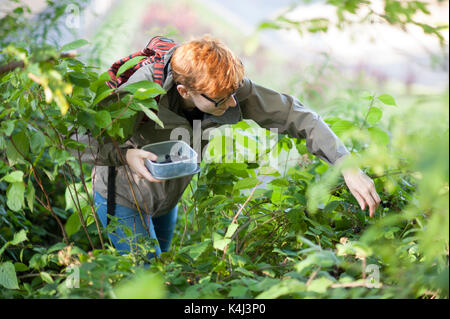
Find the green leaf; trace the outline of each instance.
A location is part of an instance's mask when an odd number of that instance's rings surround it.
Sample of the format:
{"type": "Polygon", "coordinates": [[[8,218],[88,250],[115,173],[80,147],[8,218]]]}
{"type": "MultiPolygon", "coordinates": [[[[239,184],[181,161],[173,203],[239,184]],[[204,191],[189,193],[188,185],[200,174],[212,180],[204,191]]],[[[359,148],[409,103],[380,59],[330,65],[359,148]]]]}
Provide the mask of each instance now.
{"type": "Polygon", "coordinates": [[[4,263],[0,264],[0,285],[8,289],[19,289],[16,273],[14,265],[10,262],[9,261],[4,263]]]}
{"type": "Polygon", "coordinates": [[[95,128],[95,115],[89,112],[83,111],[79,111],[77,115],[77,121],[86,128],[91,129],[91,130],[95,128]]]}
{"type": "Polygon", "coordinates": [[[107,127],[112,121],[111,116],[109,112],[104,110],[100,110],[102,111],[98,111],[95,116],[95,122],[98,127],[103,128],[107,127]]]}
{"type": "Polygon", "coordinates": [[[261,23],[260,23],[258,27],[259,30],[266,29],[281,29],[281,26],[275,22],[271,21],[266,21],[261,23]]]}
{"type": "Polygon", "coordinates": [[[17,212],[18,211],[22,208],[24,204],[24,200],[25,186],[23,182],[14,182],[16,183],[12,183],[8,189],[7,194],[7,206],[12,210],[17,212]]]}
{"type": "Polygon", "coordinates": [[[213,236],[213,245],[214,249],[222,250],[223,251],[227,245],[231,242],[231,239],[227,238],[223,238],[223,237],[216,233],[214,233],[213,236]]]}
{"type": "Polygon", "coordinates": [[[0,257],[6,249],[10,244],[10,242],[6,242],[0,249],[0,257]]]}
{"type": "Polygon", "coordinates": [[[118,286],[114,288],[115,295],[120,299],[161,299],[166,297],[166,290],[163,279],[161,277],[158,273],[142,272],[137,273],[131,280],[124,281],[126,280],[121,281],[118,286]]]}
{"type": "Polygon", "coordinates": [[[36,154],[40,153],[42,149],[45,145],[45,137],[43,133],[39,131],[37,131],[32,135],[31,140],[31,145],[30,143],[31,152],[35,154],[36,154]]]}
{"type": "Polygon", "coordinates": [[[79,39],[66,44],[62,46],[61,51],[69,51],[77,49],[90,43],[88,41],[83,39],[79,39]]]}
{"type": "Polygon", "coordinates": [[[331,130],[338,136],[345,132],[355,128],[355,126],[353,122],[345,120],[336,120],[331,126],[331,130]]]}
{"type": "Polygon", "coordinates": [[[75,186],[71,185],[68,186],[65,191],[65,197],[66,205],[65,210],[73,209],[76,210],[77,208],[76,204],[80,203],[79,204],[81,208],[83,208],[89,205],[86,197],[84,192],[83,191],[83,187],[82,183],[77,183],[75,186]],[[77,199],[76,195],[77,197],[78,195],[78,201],[77,199]],[[72,198],[73,195],[73,200],[72,198]]]}
{"type": "Polygon", "coordinates": [[[330,279],[323,277],[321,277],[321,278],[313,280],[308,286],[307,289],[307,291],[312,291],[318,293],[325,293],[328,287],[333,283],[330,279]]]}
{"type": "Polygon", "coordinates": [[[214,241],[214,248],[223,251],[227,245],[231,242],[231,239],[227,238],[223,238],[216,241],[214,241]]]}
{"type": "Polygon", "coordinates": [[[379,122],[381,118],[383,113],[379,108],[375,107],[371,107],[367,116],[367,121],[370,125],[374,125],[379,122]]]}
{"type": "Polygon", "coordinates": [[[29,267],[24,264],[19,262],[15,262],[14,265],[16,273],[17,272],[25,271],[29,270],[29,267]]]}
{"type": "Polygon", "coordinates": [[[86,102],[76,97],[70,96],[66,96],[67,101],[71,104],[82,107],[82,108],[86,108],[87,106],[86,102]]]}
{"type": "Polygon", "coordinates": [[[5,136],[10,136],[12,133],[15,127],[14,121],[10,120],[2,120],[1,126],[1,130],[4,132],[5,136]]]}
{"type": "Polygon", "coordinates": [[[280,187],[285,187],[289,186],[289,182],[284,178],[278,178],[273,180],[268,184],[280,187]]]}
{"type": "Polygon", "coordinates": [[[90,86],[90,82],[86,73],[78,72],[69,72],[67,74],[69,78],[70,82],[76,85],[81,87],[86,88],[90,86]]]}
{"type": "Polygon", "coordinates": [[[234,269],[236,270],[234,271],[239,272],[243,274],[248,277],[255,277],[255,274],[248,270],[242,267],[238,267],[234,269]]]}
{"type": "Polygon", "coordinates": [[[265,291],[256,296],[256,299],[272,299],[277,298],[284,295],[289,295],[289,294],[301,292],[305,290],[305,284],[301,282],[296,279],[285,279],[273,285],[269,288],[264,289],[265,291]]]}
{"type": "Polygon", "coordinates": [[[98,103],[110,95],[114,90],[115,89],[107,89],[96,96],[93,102],[93,106],[97,105],[98,103]]]}
{"type": "Polygon", "coordinates": [[[207,199],[200,203],[198,207],[199,209],[203,209],[207,207],[212,207],[216,206],[221,203],[227,199],[227,197],[223,195],[214,195],[216,196],[207,199]]]}
{"type": "Polygon", "coordinates": [[[0,180],[3,180],[9,183],[20,182],[24,181],[23,180],[23,175],[24,175],[22,171],[18,170],[15,171],[7,175],[1,179],[0,180]]]}
{"type": "Polygon", "coordinates": [[[246,130],[252,128],[252,127],[249,122],[247,122],[244,120],[242,120],[237,123],[233,125],[232,124],[233,129],[237,129],[246,130]]]}
{"type": "Polygon", "coordinates": [[[203,252],[207,249],[211,242],[211,240],[209,239],[204,241],[203,241],[200,243],[193,245],[192,248],[190,248],[188,253],[191,258],[195,260],[199,257],[200,257],[203,252]]]}
{"type": "Polygon", "coordinates": [[[163,128],[164,128],[164,124],[163,123],[158,117],[155,113],[141,103],[136,103],[139,108],[152,120],[157,123],[157,124],[163,128]]]}
{"type": "Polygon", "coordinates": [[[111,77],[109,73],[108,72],[104,72],[94,81],[91,84],[90,88],[93,92],[97,92],[98,89],[103,85],[104,85],[107,87],[108,87],[105,82],[110,81],[111,79],[111,77]]]}
{"type": "Polygon", "coordinates": [[[119,69],[116,75],[117,76],[118,76],[127,70],[139,63],[142,59],[147,58],[144,56],[137,56],[133,58],[124,63],[119,69]]]}
{"type": "Polygon", "coordinates": [[[237,223],[231,223],[228,227],[227,231],[225,235],[226,238],[231,238],[239,226],[237,223]]]}
{"type": "Polygon", "coordinates": [[[67,234],[69,237],[74,234],[80,229],[81,225],[80,219],[77,212],[74,212],[68,219],[65,225],[65,229],[67,234]]]}
{"type": "Polygon", "coordinates": [[[13,239],[10,243],[12,244],[10,245],[16,245],[26,240],[27,240],[27,232],[24,228],[17,233],[14,234],[14,238],[13,239]]]}
{"type": "Polygon", "coordinates": [[[148,99],[153,98],[160,95],[164,93],[165,91],[159,88],[155,87],[156,88],[142,89],[138,89],[133,95],[133,97],[140,100],[144,100],[148,99]]]}
{"type": "Polygon", "coordinates": [[[368,129],[371,140],[377,144],[386,146],[387,145],[389,144],[389,137],[387,133],[383,130],[377,127],[370,127],[368,129]]]}
{"type": "Polygon", "coordinates": [[[51,276],[46,272],[40,272],[40,276],[42,280],[50,284],[52,284],[54,282],[51,276]]]}
{"type": "Polygon", "coordinates": [[[255,187],[260,181],[255,177],[250,177],[239,180],[236,184],[235,184],[233,189],[236,190],[246,189],[255,187]]]}
{"type": "Polygon", "coordinates": [[[228,297],[240,297],[245,296],[248,290],[248,288],[244,286],[233,286],[230,291],[228,295],[228,297]]]}
{"type": "Polygon", "coordinates": [[[27,157],[29,150],[29,145],[27,135],[23,132],[18,132],[12,136],[12,142],[8,140],[7,143],[7,148],[6,153],[11,166],[13,166],[17,163],[23,162],[23,156],[27,157]]]}
{"type": "Polygon", "coordinates": [[[330,213],[332,212],[339,206],[340,202],[341,201],[336,200],[334,201],[332,201],[328,203],[324,209],[324,211],[330,213]]]}
{"type": "Polygon", "coordinates": [[[165,90],[158,84],[154,82],[146,80],[141,81],[137,82],[131,84],[120,87],[120,90],[130,92],[134,94],[138,91],[142,93],[143,94],[148,90],[154,94],[157,94],[153,96],[156,96],[165,93],[165,90]]]}
{"type": "Polygon", "coordinates": [[[383,94],[377,97],[382,103],[383,103],[387,105],[396,106],[398,106],[397,105],[394,98],[391,95],[387,94],[383,94]]]}
{"type": "Polygon", "coordinates": [[[161,299],[166,297],[166,290],[163,279],[161,277],[158,273],[140,272],[133,277],[133,279],[126,281],[121,281],[119,285],[113,289],[118,299],[161,299]]]}

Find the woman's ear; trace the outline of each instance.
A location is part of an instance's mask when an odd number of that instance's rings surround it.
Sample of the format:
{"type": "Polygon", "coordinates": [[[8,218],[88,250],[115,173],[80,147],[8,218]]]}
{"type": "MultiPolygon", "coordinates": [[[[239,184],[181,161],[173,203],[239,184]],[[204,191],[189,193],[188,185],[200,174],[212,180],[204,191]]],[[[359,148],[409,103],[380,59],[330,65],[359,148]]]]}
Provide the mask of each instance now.
{"type": "Polygon", "coordinates": [[[187,99],[189,97],[189,93],[187,89],[184,85],[180,84],[177,85],[177,90],[181,97],[185,99],[187,99]]]}

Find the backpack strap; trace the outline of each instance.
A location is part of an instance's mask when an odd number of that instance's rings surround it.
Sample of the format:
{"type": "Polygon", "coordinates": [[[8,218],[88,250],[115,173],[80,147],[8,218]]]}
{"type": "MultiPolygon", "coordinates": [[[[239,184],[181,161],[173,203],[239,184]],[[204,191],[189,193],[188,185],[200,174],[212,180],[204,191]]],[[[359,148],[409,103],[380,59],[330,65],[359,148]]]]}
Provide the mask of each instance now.
{"type": "Polygon", "coordinates": [[[153,81],[157,83],[161,86],[163,85],[164,73],[164,66],[165,62],[164,57],[167,52],[177,44],[173,40],[163,37],[153,37],[150,41],[146,48],[154,52],[150,59],[154,65],[153,70],[153,81]]]}
{"type": "Polygon", "coordinates": [[[153,64],[153,81],[162,86],[164,77],[164,57],[167,52],[177,44],[173,40],[163,37],[157,36],[152,38],[144,49],[136,52],[115,62],[108,70],[111,80],[106,82],[110,88],[117,88],[128,80],[131,75],[144,65],[153,64]],[[135,65],[118,76],[117,73],[121,66],[137,56],[143,56],[144,58],[135,65]]]}
{"type": "Polygon", "coordinates": [[[107,224],[109,224],[110,218],[110,216],[115,216],[115,179],[116,175],[115,166],[109,166],[108,169],[107,200],[107,224]]]}

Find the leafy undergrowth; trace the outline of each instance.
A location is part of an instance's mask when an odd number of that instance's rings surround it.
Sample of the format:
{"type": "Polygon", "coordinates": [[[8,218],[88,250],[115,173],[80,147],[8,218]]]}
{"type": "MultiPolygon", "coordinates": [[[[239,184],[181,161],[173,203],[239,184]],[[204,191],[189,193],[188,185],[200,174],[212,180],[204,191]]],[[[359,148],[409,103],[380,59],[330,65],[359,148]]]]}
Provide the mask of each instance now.
{"type": "MultiPolygon", "coordinates": [[[[375,178],[377,189],[383,199],[383,207],[379,208],[375,218],[371,219],[360,208],[341,180],[337,182],[327,200],[319,205],[314,213],[307,210],[307,189],[318,178],[324,178],[326,163],[315,160],[306,160],[299,166],[291,169],[286,177],[277,177],[261,188],[255,188],[260,182],[255,173],[254,164],[203,164],[203,170],[187,189],[180,206],[178,223],[170,252],[161,254],[160,258],[148,260],[144,257],[151,249],[149,243],[141,243],[138,250],[128,255],[119,255],[113,247],[88,251],[88,243],[80,230],[70,237],[77,244],[68,246],[61,242],[47,248],[52,241],[49,226],[42,222],[43,215],[14,213],[2,208],[2,220],[24,230],[18,232],[3,252],[3,261],[0,282],[6,289],[1,290],[2,297],[47,298],[304,298],[433,298],[448,296],[448,250],[436,244],[440,237],[429,238],[429,232],[435,227],[442,227],[436,213],[409,214],[407,210],[417,209],[415,202],[417,183],[413,178],[403,177],[390,195],[383,191],[383,178],[375,178]]],[[[97,233],[93,222],[87,229],[93,237],[97,233]]]]}
{"type": "MultiPolygon", "coordinates": [[[[130,133],[131,125],[138,112],[144,112],[158,123],[158,118],[150,109],[158,108],[153,98],[164,92],[156,84],[144,81],[134,84],[126,96],[116,95],[104,82],[110,79],[107,73],[97,74],[96,67],[87,65],[68,52],[88,44],[85,40],[74,41],[60,48],[37,42],[33,47],[22,41],[13,42],[7,35],[23,30],[23,8],[0,20],[0,44],[2,48],[0,56],[0,121],[0,298],[448,298],[449,198],[448,90],[441,96],[430,99],[422,97],[409,109],[396,103],[393,97],[382,92],[363,94],[363,89],[353,88],[351,98],[340,102],[351,107],[354,117],[346,116],[345,108],[336,108],[337,116],[324,119],[354,156],[343,164],[361,167],[374,181],[383,203],[372,220],[359,206],[340,176],[338,167],[333,167],[307,153],[306,143],[262,130],[255,123],[244,121],[232,126],[233,134],[225,138],[234,150],[223,152],[220,138],[211,141],[208,156],[219,161],[231,154],[240,163],[203,163],[201,174],[190,183],[179,205],[179,217],[171,251],[151,260],[144,258],[151,249],[151,242],[143,242],[129,255],[121,255],[110,245],[105,229],[99,226],[93,205],[90,180],[91,167],[83,163],[76,152],[85,146],[70,138],[76,132],[122,142],[130,133]],[[383,114],[395,108],[400,109],[387,125],[382,120],[383,114]],[[298,154],[293,163],[288,155],[292,150],[298,154]]],[[[134,59],[121,68],[121,73],[138,61],[134,59]]],[[[62,15],[59,4],[53,3],[55,11],[62,15]]]]}

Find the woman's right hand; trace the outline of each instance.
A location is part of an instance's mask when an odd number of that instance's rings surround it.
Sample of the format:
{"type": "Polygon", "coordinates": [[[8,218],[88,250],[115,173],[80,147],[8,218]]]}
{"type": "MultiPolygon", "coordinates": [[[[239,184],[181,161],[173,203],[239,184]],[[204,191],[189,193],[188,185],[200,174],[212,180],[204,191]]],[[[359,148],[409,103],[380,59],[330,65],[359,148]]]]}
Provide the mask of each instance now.
{"type": "Polygon", "coordinates": [[[128,149],[126,155],[126,160],[129,166],[140,178],[144,178],[150,182],[162,182],[162,180],[155,179],[150,173],[144,164],[144,160],[147,159],[154,161],[156,161],[158,157],[154,154],[140,149],[128,149]]]}

